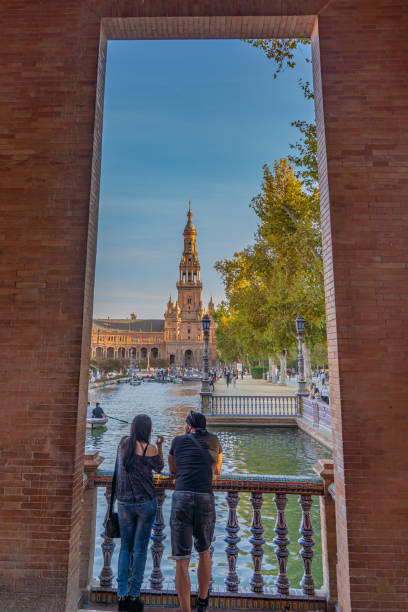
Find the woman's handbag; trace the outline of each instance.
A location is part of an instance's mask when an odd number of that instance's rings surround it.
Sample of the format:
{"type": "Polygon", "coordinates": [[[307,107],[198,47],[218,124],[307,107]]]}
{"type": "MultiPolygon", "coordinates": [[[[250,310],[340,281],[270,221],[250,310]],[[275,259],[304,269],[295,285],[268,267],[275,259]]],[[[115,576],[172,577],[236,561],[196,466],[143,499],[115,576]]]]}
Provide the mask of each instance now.
{"type": "Polygon", "coordinates": [[[120,538],[120,530],[118,513],[114,512],[113,513],[114,499],[116,489],[117,471],[118,461],[118,457],[117,455],[115,466],[112,482],[111,496],[110,498],[108,518],[107,519],[105,529],[105,535],[109,538],[113,539],[120,538]]]}

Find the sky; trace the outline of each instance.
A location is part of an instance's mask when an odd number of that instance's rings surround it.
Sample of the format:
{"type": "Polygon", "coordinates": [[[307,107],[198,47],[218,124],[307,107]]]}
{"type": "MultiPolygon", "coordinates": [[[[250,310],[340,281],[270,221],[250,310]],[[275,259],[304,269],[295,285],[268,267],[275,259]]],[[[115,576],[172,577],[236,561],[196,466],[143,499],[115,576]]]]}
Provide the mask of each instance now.
{"type": "Polygon", "coordinates": [[[304,61],[310,52],[309,48],[298,51],[296,69],[288,69],[273,80],[274,67],[261,51],[237,40],[192,40],[156,41],[109,41],[108,48],[103,127],[101,184],[94,308],[94,317],[126,318],[133,312],[140,318],[162,318],[169,296],[177,298],[176,285],[189,199],[197,232],[197,248],[203,285],[203,303],[206,307],[211,295],[217,305],[223,298],[223,282],[213,267],[217,260],[228,258],[252,242],[257,225],[256,217],[248,204],[260,191],[264,165],[289,154],[289,145],[298,139],[298,131],[289,124],[296,119],[313,120],[314,104],[304,99],[298,84],[299,78],[312,81],[311,66],[304,61]]]}

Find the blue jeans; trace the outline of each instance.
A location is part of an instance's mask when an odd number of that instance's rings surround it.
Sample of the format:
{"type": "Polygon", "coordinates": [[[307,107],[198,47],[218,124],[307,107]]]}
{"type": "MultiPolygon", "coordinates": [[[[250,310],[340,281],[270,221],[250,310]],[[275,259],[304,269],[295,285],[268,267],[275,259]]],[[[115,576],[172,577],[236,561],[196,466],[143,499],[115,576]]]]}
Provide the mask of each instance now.
{"type": "Polygon", "coordinates": [[[147,550],[153,522],[155,518],[157,506],[156,497],[154,499],[142,502],[129,503],[125,502],[118,502],[118,510],[121,538],[121,545],[118,564],[118,597],[125,597],[127,594],[134,598],[139,596],[143,580],[144,573],[147,555],[147,550]],[[133,554],[132,569],[129,588],[129,569],[132,554],[133,554]]]}

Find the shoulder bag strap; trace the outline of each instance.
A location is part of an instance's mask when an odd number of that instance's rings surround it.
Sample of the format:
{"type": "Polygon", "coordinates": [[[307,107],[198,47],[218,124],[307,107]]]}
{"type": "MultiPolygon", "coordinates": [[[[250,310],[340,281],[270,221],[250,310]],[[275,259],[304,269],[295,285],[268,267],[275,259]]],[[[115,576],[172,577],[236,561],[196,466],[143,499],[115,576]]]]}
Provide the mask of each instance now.
{"type": "Polygon", "coordinates": [[[192,439],[194,443],[200,451],[201,454],[203,458],[207,464],[212,466],[213,461],[208,450],[209,449],[204,449],[203,447],[198,441],[192,433],[189,434],[190,439],[192,439]]]}
{"type": "Polygon", "coordinates": [[[118,459],[118,451],[117,453],[115,465],[112,481],[111,495],[110,499],[109,508],[109,517],[111,517],[113,513],[113,509],[115,496],[117,479],[118,459]]]}

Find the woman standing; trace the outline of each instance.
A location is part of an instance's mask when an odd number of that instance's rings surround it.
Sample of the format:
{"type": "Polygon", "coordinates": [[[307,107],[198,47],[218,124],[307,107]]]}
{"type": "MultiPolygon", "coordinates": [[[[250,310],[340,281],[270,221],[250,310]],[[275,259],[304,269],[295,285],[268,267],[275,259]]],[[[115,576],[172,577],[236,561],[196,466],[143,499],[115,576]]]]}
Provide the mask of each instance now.
{"type": "Polygon", "coordinates": [[[140,591],[143,580],[147,554],[147,549],[156,512],[157,506],[155,491],[153,482],[152,471],[160,472],[164,466],[162,451],[163,436],[159,436],[156,442],[157,448],[149,443],[152,429],[152,422],[149,416],[142,414],[135,416],[132,422],[130,436],[126,436],[119,442],[117,460],[117,484],[116,491],[121,539],[121,545],[118,564],[118,610],[133,612],[142,612],[144,604],[140,598],[140,591]],[[129,571],[132,553],[133,557],[131,575],[129,579],[129,571]]]}

